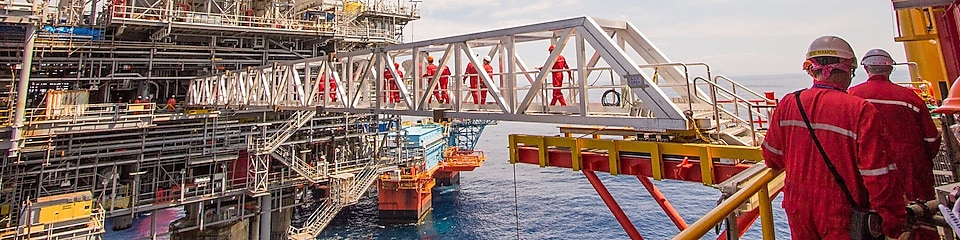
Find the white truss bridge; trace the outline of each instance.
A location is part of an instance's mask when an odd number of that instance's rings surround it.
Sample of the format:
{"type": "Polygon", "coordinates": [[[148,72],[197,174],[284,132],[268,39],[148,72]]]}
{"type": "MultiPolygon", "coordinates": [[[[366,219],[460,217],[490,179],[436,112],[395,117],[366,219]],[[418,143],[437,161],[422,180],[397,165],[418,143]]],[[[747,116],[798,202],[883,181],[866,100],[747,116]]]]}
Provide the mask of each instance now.
{"type": "Polygon", "coordinates": [[[568,19],[343,53],[331,56],[276,63],[271,65],[197,78],[191,84],[187,101],[188,105],[225,108],[245,108],[268,107],[284,110],[381,113],[414,116],[433,116],[442,112],[444,117],[455,118],[629,127],[650,131],[712,129],[718,134],[724,131],[742,141],[736,144],[756,145],[756,128],[750,119],[765,119],[765,115],[752,100],[764,97],[723,76],[713,76],[705,63],[673,63],[630,22],[578,17],[568,19]],[[486,104],[475,104],[472,98],[472,88],[464,81],[467,63],[481,67],[484,56],[492,59],[493,75],[482,71],[476,76],[489,88],[479,89],[489,96],[486,104]],[[423,76],[427,55],[435,57],[437,66],[446,66],[453,72],[447,87],[452,101],[448,104],[441,103],[432,96],[439,87],[439,78],[423,76]],[[552,66],[560,54],[564,55],[575,78],[569,80],[565,71],[563,86],[553,87],[551,69],[540,66],[552,66]],[[567,99],[568,106],[549,105],[553,89],[560,89],[567,99]],[[404,75],[403,81],[396,81],[396,91],[389,87],[387,75],[395,76],[404,75]],[[399,101],[387,101],[391,93],[399,93],[399,101]],[[555,45],[556,51],[546,52],[549,45],[555,45]],[[389,67],[399,62],[400,68],[389,67]],[[705,75],[694,76],[692,72],[705,75]]]}

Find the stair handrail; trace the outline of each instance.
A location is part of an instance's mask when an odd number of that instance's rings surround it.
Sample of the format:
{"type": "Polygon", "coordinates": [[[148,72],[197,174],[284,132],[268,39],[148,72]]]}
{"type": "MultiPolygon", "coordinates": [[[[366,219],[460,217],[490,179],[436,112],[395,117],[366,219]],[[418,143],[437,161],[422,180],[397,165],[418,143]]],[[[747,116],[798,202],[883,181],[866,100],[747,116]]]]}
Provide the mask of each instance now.
{"type": "Polygon", "coordinates": [[[277,131],[272,134],[269,141],[265,141],[261,154],[266,153],[271,153],[290,137],[301,127],[307,122],[313,118],[317,112],[312,110],[300,110],[294,112],[290,119],[277,131]]]}
{"type": "MultiPolygon", "coordinates": [[[[708,102],[713,106],[715,115],[721,113],[719,105],[716,100],[716,90],[718,90],[729,95],[734,100],[735,108],[741,101],[748,106],[748,118],[752,121],[755,111],[762,116],[762,115],[759,111],[753,110],[757,105],[750,102],[738,95],[733,93],[728,90],[709,80],[699,76],[694,78],[693,83],[696,86],[697,81],[701,81],[711,86],[712,101],[708,102]]],[[[749,121],[745,121],[737,115],[731,114],[732,117],[749,125],[751,136],[753,141],[752,145],[756,146],[757,144],[756,128],[753,123],[749,121]]],[[[719,116],[716,116],[717,129],[719,133],[720,121],[719,116]]]]}
{"type": "Polygon", "coordinates": [[[278,147],[272,154],[278,160],[291,168],[300,175],[304,177],[309,181],[313,183],[318,183],[322,175],[319,172],[311,171],[308,164],[292,152],[287,150],[282,147],[278,147]]]}

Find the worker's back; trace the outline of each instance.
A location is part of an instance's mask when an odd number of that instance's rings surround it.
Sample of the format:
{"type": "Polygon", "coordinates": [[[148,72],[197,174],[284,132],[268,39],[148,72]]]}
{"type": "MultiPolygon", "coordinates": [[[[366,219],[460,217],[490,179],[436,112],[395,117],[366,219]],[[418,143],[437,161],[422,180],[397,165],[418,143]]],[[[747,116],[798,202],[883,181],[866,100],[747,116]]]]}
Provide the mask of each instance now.
{"type": "Polygon", "coordinates": [[[884,75],[874,75],[867,81],[850,89],[850,94],[860,97],[873,104],[879,112],[878,117],[887,136],[885,141],[888,145],[886,153],[892,160],[896,161],[898,167],[903,173],[901,181],[908,184],[904,185],[907,196],[910,200],[922,199],[927,200],[933,200],[934,196],[933,186],[934,182],[932,158],[938,153],[940,144],[938,132],[933,122],[925,103],[911,90],[890,82],[884,75]]]}

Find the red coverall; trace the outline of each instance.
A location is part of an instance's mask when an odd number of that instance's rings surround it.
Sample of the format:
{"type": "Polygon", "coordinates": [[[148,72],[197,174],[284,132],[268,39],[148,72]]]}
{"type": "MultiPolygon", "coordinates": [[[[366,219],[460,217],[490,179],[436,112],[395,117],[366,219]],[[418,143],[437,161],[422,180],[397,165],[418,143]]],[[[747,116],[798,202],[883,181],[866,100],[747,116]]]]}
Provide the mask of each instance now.
{"type": "MultiPolygon", "coordinates": [[[[446,104],[450,103],[448,91],[449,75],[450,77],[451,73],[448,67],[445,66],[439,78],[439,88],[434,91],[434,96],[440,103],[444,103],[446,104]]],[[[436,74],[438,67],[434,64],[430,64],[427,68],[427,72],[423,76],[428,81],[432,81],[432,77],[436,74]]]]}
{"type": "MultiPolygon", "coordinates": [[[[828,157],[843,179],[857,204],[877,211],[883,219],[883,232],[888,236],[898,236],[906,216],[903,198],[903,189],[898,186],[896,173],[890,173],[892,161],[883,151],[885,147],[883,130],[875,107],[863,99],[844,93],[838,85],[829,82],[815,81],[814,87],[801,93],[801,100],[813,127],[828,157]]],[[[800,114],[793,94],[786,94],[770,118],[770,126],[762,146],[765,163],[769,168],[786,170],[783,206],[789,221],[793,239],[849,239],[851,206],[825,163],[812,139],[800,114]]]]}
{"type": "MultiPolygon", "coordinates": [[[[552,97],[550,105],[556,105],[557,102],[559,102],[561,106],[567,106],[562,91],[563,90],[558,88],[563,86],[563,71],[555,71],[558,70],[570,69],[562,55],[557,59],[552,67],[553,72],[552,73],[552,86],[555,87],[552,91],[552,97]]],[[[573,79],[573,72],[569,70],[568,74],[570,79],[573,79]]]]}
{"type": "Polygon", "coordinates": [[[176,100],[173,98],[169,98],[167,102],[166,109],[168,111],[173,111],[175,110],[176,100]]]}
{"type": "MultiPolygon", "coordinates": [[[[487,87],[484,82],[480,79],[479,75],[470,76],[470,86],[474,104],[486,103],[487,87]]],[[[466,74],[478,74],[478,72],[472,63],[468,63],[466,70],[466,74]]],[[[493,68],[489,63],[485,63],[484,68],[488,75],[492,77],[493,72],[493,68]]]]}
{"type": "MultiPolygon", "coordinates": [[[[911,201],[918,200],[926,201],[935,199],[933,167],[932,160],[938,153],[941,142],[938,131],[923,100],[911,90],[893,83],[884,75],[873,75],[865,82],[850,89],[849,94],[863,98],[874,105],[879,112],[878,119],[883,123],[888,137],[886,141],[889,146],[884,153],[889,156],[895,161],[900,184],[904,189],[907,200],[911,201]]],[[[936,239],[940,236],[934,231],[918,229],[913,232],[914,239],[936,239]]]]}
{"type": "Polygon", "coordinates": [[[327,79],[324,74],[319,77],[318,86],[318,93],[321,97],[322,100],[322,98],[325,87],[324,81],[327,81],[330,87],[329,92],[328,91],[331,101],[334,101],[333,102],[337,101],[337,86],[336,81],[332,78],[327,79]]]}
{"type": "Polygon", "coordinates": [[[398,85],[396,81],[400,81],[403,77],[403,74],[398,67],[396,71],[400,78],[395,80],[393,76],[388,69],[384,71],[384,77],[387,82],[389,87],[389,91],[385,94],[384,99],[385,102],[396,103],[400,102],[400,94],[398,85]]]}

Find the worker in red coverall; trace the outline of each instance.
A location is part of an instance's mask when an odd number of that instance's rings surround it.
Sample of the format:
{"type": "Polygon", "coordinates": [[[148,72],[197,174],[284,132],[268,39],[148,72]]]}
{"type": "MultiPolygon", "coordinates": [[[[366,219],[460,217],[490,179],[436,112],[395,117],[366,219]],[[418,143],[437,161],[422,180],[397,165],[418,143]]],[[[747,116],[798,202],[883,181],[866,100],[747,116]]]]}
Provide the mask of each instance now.
{"type": "Polygon", "coordinates": [[[389,69],[384,69],[384,77],[389,87],[389,89],[384,97],[384,101],[390,103],[400,103],[400,94],[398,85],[397,81],[402,81],[403,77],[403,73],[400,69],[399,63],[394,63],[395,70],[400,78],[396,78],[390,73],[389,69]]]}
{"type": "MultiPolygon", "coordinates": [[[[479,75],[478,70],[474,67],[473,63],[469,63],[466,68],[466,72],[465,74],[469,75],[470,83],[471,93],[473,100],[474,104],[486,104],[487,88],[486,84],[482,80],[479,75]]],[[[491,60],[489,56],[485,56],[483,59],[483,66],[488,75],[492,78],[493,70],[492,66],[490,64],[491,60]]],[[[468,76],[464,76],[463,81],[465,82],[468,76]]]]}
{"type": "Polygon", "coordinates": [[[321,99],[323,99],[323,94],[325,90],[325,85],[329,85],[330,87],[329,91],[328,91],[330,98],[332,102],[336,102],[337,100],[337,86],[336,82],[334,78],[329,78],[329,79],[325,77],[325,74],[321,74],[317,82],[318,84],[318,89],[317,93],[321,96],[321,99]],[[325,84],[324,83],[325,81],[329,83],[325,84]]]}
{"type": "MultiPolygon", "coordinates": [[[[888,147],[885,152],[895,162],[901,185],[904,189],[906,201],[919,201],[924,202],[936,199],[934,187],[935,184],[932,159],[938,154],[941,143],[938,130],[933,121],[924,101],[910,89],[894,84],[889,78],[895,63],[890,54],[881,49],[872,49],[867,52],[861,62],[869,76],[867,81],[850,89],[849,94],[862,98],[871,103],[876,107],[879,113],[878,118],[885,126],[888,147]]],[[[919,228],[912,231],[913,239],[939,239],[939,234],[934,230],[919,228]]]]}
{"type": "MultiPolygon", "coordinates": [[[[440,75],[439,80],[438,88],[434,92],[434,96],[440,103],[445,104],[449,104],[450,102],[448,91],[449,77],[451,73],[448,67],[444,66],[440,75]]],[[[432,81],[432,77],[437,73],[439,67],[434,64],[434,58],[431,56],[427,56],[427,60],[429,64],[427,67],[426,72],[423,76],[428,81],[432,81]]]]}
{"type": "MultiPolygon", "coordinates": [[[[903,199],[903,192],[891,167],[893,162],[883,150],[886,146],[880,117],[875,107],[867,101],[846,93],[856,66],[853,50],[845,40],[834,36],[824,36],[815,40],[808,49],[807,60],[811,62],[807,71],[812,73],[814,80],[812,88],[802,91],[800,99],[812,126],[828,158],[844,181],[857,206],[877,211],[883,220],[881,232],[887,236],[900,236],[905,230],[905,207],[903,199]]],[[[826,164],[811,136],[799,111],[794,92],[784,96],[770,118],[770,126],[762,146],[764,161],[769,168],[786,171],[783,206],[788,218],[793,239],[850,239],[852,206],[826,164]]]]}
{"type": "MultiPolygon", "coordinates": [[[[573,71],[568,71],[569,67],[566,62],[564,57],[562,55],[558,55],[558,57],[552,67],[552,85],[555,89],[552,89],[552,97],[550,105],[556,105],[557,102],[559,102],[561,106],[567,106],[566,102],[562,93],[563,79],[563,70],[567,70],[568,75],[571,80],[573,79],[573,71]]],[[[555,45],[551,45],[548,49],[549,52],[551,52],[555,49],[555,45]]]]}
{"type": "Polygon", "coordinates": [[[167,102],[166,109],[168,112],[172,112],[175,111],[176,107],[176,101],[175,96],[171,96],[168,100],[167,102]]]}

